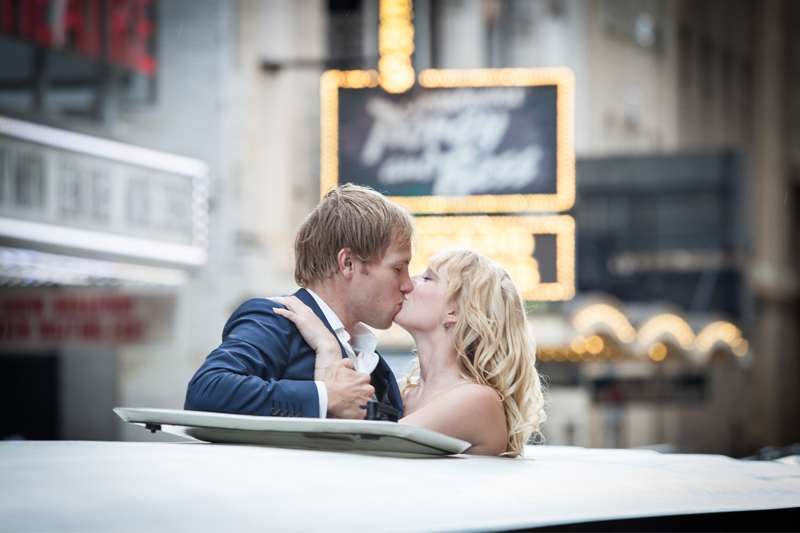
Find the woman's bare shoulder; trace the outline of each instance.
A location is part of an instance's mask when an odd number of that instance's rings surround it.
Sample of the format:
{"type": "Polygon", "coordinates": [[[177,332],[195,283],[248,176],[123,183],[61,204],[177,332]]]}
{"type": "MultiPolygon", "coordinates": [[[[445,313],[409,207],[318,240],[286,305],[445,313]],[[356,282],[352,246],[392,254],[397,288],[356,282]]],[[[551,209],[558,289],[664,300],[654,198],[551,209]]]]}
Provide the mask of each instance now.
{"type": "Polygon", "coordinates": [[[503,413],[502,400],[498,392],[491,387],[476,383],[465,383],[442,393],[438,399],[449,404],[456,404],[463,407],[465,412],[470,412],[476,415],[485,412],[485,414],[492,416],[496,415],[498,411],[503,413]]]}
{"type": "Polygon", "coordinates": [[[505,452],[507,433],[504,409],[500,395],[491,387],[475,383],[467,383],[455,387],[442,393],[432,400],[423,409],[409,417],[408,423],[420,425],[474,444],[466,453],[482,455],[496,455],[505,452]]]}

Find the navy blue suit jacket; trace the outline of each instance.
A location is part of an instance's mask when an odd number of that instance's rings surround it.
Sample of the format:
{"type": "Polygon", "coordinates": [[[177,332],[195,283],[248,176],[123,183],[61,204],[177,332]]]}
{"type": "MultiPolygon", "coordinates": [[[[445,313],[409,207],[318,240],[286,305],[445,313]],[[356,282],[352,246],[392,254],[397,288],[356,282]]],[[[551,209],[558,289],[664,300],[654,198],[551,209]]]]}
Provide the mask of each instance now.
{"type": "MultiPolygon", "coordinates": [[[[293,322],[274,313],[273,308],[283,306],[265,298],[253,298],[243,303],[231,316],[224,327],[222,344],[209,355],[189,383],[184,408],[190,410],[268,416],[278,411],[301,414],[306,417],[319,417],[319,397],[314,381],[315,352],[305,341],[293,322]]],[[[402,417],[402,399],[394,376],[385,360],[381,356],[378,365],[371,377],[371,383],[375,388],[378,399],[400,410],[402,417]]],[[[313,297],[304,288],[293,294],[310,307],[332,333],[332,329],[313,297]]],[[[342,356],[346,358],[346,352],[340,342],[342,356]]]]}

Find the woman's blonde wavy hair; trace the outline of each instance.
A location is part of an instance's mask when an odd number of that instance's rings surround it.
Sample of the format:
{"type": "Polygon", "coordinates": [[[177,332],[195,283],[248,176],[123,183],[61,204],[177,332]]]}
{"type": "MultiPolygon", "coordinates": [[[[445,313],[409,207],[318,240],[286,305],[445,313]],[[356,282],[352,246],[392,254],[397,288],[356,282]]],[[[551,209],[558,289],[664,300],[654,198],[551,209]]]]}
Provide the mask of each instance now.
{"type": "MultiPolygon", "coordinates": [[[[535,342],[530,332],[521,294],[505,269],[484,255],[465,249],[451,249],[435,254],[428,264],[434,273],[446,262],[448,283],[446,298],[455,304],[459,313],[454,332],[456,350],[462,376],[472,381],[492,387],[501,397],[505,414],[508,436],[505,456],[515,457],[521,454],[524,446],[532,436],[535,441],[543,441],[540,427],[545,419],[545,392],[535,365],[535,342]]],[[[417,359],[402,394],[419,384],[419,364],[417,359]]]]}

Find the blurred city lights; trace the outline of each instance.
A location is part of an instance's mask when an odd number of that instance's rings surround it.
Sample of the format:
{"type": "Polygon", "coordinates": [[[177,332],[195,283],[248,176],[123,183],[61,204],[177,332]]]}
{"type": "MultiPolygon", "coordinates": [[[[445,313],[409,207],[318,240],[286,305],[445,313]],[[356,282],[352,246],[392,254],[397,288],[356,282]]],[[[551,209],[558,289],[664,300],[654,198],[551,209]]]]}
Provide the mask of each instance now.
{"type": "Polygon", "coordinates": [[[593,303],[578,309],[572,317],[573,334],[556,345],[550,340],[550,345],[539,345],[538,356],[542,361],[582,360],[587,361],[607,360],[618,361],[627,358],[638,361],[663,361],[668,353],[667,344],[675,343],[675,348],[681,350],[686,358],[696,364],[705,364],[719,347],[741,358],[749,354],[749,344],[735,325],[725,320],[718,320],[703,327],[697,335],[687,321],[673,313],[662,313],[645,320],[639,325],[638,331],[627,317],[624,310],[605,303],[593,303]],[[564,357],[554,357],[558,352],[563,352],[564,357]],[[618,342],[629,345],[624,347],[616,344],[618,342]]]}
{"type": "Polygon", "coordinates": [[[648,348],[648,353],[650,358],[654,361],[660,361],[664,360],[668,352],[667,348],[664,344],[660,343],[655,343],[648,348]]]}
{"type": "Polygon", "coordinates": [[[690,325],[682,318],[673,314],[661,314],[650,319],[644,324],[640,328],[638,332],[638,339],[641,344],[648,345],[659,339],[665,335],[670,335],[686,350],[694,349],[695,335],[690,325]]]}
{"type": "Polygon", "coordinates": [[[593,335],[587,339],[586,344],[586,348],[588,352],[595,355],[600,353],[603,349],[605,345],[604,341],[601,337],[597,335],[593,335]]]}
{"type": "Polygon", "coordinates": [[[736,356],[740,357],[744,357],[748,352],[749,348],[749,344],[747,340],[743,339],[738,339],[733,346],[733,351],[736,356]]]}
{"type": "Polygon", "coordinates": [[[736,355],[741,357],[747,353],[747,341],[742,338],[741,331],[732,324],[725,321],[717,321],[707,325],[697,336],[696,343],[697,348],[704,352],[709,352],[719,342],[729,345],[733,350],[736,355]]]}
{"type": "Polygon", "coordinates": [[[570,346],[573,351],[579,354],[583,354],[587,349],[587,345],[586,338],[580,335],[578,335],[571,341],[570,346]]]}
{"type": "Polygon", "coordinates": [[[379,48],[381,58],[378,63],[380,74],[380,84],[388,93],[402,93],[412,87],[415,81],[415,74],[411,61],[411,55],[414,51],[414,34],[412,0],[381,0],[380,5],[379,48]]]}
{"type": "Polygon", "coordinates": [[[631,343],[635,338],[635,330],[624,314],[617,309],[607,304],[595,304],[582,309],[574,315],[572,320],[573,324],[578,331],[590,331],[595,325],[600,324],[607,326],[614,335],[623,343],[631,343]]]}

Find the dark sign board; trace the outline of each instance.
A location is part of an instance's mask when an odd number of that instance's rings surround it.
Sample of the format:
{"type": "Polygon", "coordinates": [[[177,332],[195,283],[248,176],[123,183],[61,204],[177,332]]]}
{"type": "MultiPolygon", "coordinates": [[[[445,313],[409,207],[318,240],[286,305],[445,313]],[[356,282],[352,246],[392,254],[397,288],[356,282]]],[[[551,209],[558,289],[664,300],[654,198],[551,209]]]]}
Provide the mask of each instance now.
{"type": "Polygon", "coordinates": [[[339,174],[343,179],[370,186],[391,196],[469,196],[479,194],[556,194],[556,85],[534,87],[497,87],[426,89],[418,87],[404,94],[390,94],[380,89],[341,89],[339,103],[339,174]]]}
{"type": "Polygon", "coordinates": [[[335,183],[351,182],[369,186],[385,194],[414,213],[427,214],[460,213],[515,213],[541,211],[562,211],[571,207],[574,197],[574,154],[572,136],[572,78],[562,70],[510,69],[516,77],[502,77],[505,69],[477,71],[478,76],[420,77],[421,84],[402,94],[390,94],[375,84],[349,84],[350,73],[334,74],[323,80],[323,152],[322,193],[335,183]],[[426,78],[440,83],[421,83],[426,78]],[[325,138],[336,141],[327,145],[325,138]]]}

